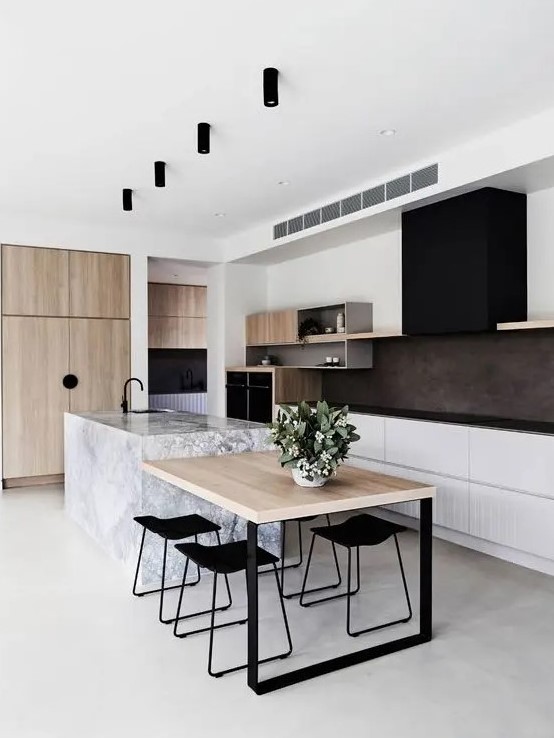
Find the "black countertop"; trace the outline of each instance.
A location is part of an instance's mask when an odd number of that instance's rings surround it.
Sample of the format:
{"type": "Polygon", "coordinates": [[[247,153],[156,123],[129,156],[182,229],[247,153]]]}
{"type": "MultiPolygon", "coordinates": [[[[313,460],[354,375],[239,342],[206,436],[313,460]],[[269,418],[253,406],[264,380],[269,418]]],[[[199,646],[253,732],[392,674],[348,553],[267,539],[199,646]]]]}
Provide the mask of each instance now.
{"type": "MultiPolygon", "coordinates": [[[[479,427],[550,435],[554,435],[554,421],[522,420],[470,414],[441,412],[407,409],[392,408],[353,404],[348,404],[349,410],[353,413],[384,416],[444,423],[465,425],[479,427]]],[[[346,404],[342,403],[329,402],[329,404],[337,407],[346,404]]]]}

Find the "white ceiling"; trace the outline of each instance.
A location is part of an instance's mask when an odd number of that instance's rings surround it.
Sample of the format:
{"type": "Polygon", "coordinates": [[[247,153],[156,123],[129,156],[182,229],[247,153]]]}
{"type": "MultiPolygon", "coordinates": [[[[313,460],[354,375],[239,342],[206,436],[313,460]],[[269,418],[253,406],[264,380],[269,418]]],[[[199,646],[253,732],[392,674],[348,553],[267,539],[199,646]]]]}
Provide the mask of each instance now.
{"type": "Polygon", "coordinates": [[[0,3],[0,211],[32,213],[86,222],[122,224],[130,217],[139,225],[221,237],[324,201],[334,194],[404,169],[456,144],[554,105],[554,3],[549,0],[340,0],[281,0],[271,3],[254,0],[213,0],[209,3],[168,0],[96,0],[92,4],[65,0],[20,0],[0,3]],[[266,65],[279,67],[281,106],[270,110],[261,103],[261,71],[266,65]],[[203,119],[213,124],[211,155],[197,155],[195,145],[196,123],[203,119]],[[153,160],[168,161],[166,190],[153,189],[153,160]],[[134,213],[121,212],[122,187],[136,189],[134,213]],[[382,128],[398,128],[396,137],[379,136],[382,128]],[[287,188],[276,183],[284,178],[292,183],[287,188]]]}

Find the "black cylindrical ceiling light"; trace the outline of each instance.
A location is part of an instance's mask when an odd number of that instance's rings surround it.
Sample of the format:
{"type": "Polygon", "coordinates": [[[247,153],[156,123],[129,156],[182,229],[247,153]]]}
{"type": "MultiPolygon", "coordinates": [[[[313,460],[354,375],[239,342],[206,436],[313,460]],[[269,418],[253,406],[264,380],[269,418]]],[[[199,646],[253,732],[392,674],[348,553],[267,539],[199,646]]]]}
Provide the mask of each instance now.
{"type": "Polygon", "coordinates": [[[122,202],[124,211],[132,211],[133,207],[132,200],[132,189],[126,188],[122,190],[122,202]]]}
{"type": "Polygon", "coordinates": [[[202,154],[206,154],[210,153],[210,124],[206,122],[198,123],[198,153],[202,154]]]}
{"type": "Polygon", "coordinates": [[[278,79],[279,73],[276,68],[269,67],[263,70],[263,83],[264,105],[267,107],[274,107],[279,104],[278,87],[278,79]]]}
{"type": "Polygon", "coordinates": [[[166,163],[162,161],[154,161],[155,187],[165,187],[165,171],[166,163]]]}

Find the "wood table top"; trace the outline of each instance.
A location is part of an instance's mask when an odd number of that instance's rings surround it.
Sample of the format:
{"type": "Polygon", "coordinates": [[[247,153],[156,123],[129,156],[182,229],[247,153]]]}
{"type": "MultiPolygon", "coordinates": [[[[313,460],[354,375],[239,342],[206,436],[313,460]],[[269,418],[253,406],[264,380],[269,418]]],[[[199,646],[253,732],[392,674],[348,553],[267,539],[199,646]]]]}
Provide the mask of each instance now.
{"type": "Polygon", "coordinates": [[[259,524],[317,515],[327,514],[435,497],[435,487],[346,465],[340,466],[336,477],[332,477],[323,488],[304,488],[295,484],[289,471],[281,468],[274,452],[246,452],[246,453],[144,462],[143,467],[145,471],[173,485],[232,512],[246,520],[259,524]]]}

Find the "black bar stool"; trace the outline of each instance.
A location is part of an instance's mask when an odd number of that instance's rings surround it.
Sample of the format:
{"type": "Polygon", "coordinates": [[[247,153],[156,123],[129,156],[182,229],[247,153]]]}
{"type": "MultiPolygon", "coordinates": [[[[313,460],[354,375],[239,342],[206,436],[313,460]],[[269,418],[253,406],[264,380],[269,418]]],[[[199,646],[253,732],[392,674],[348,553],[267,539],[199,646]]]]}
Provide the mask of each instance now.
{"type": "MultiPolygon", "coordinates": [[[[162,624],[171,624],[174,619],[164,619],[163,614],[164,595],[166,591],[183,587],[180,585],[165,586],[168,540],[180,540],[194,536],[196,542],[198,535],[209,533],[215,533],[218,543],[221,543],[219,534],[220,526],[197,514],[193,514],[170,518],[160,518],[148,515],[135,517],[134,520],[143,527],[141,542],[132,592],[135,596],[139,597],[150,594],[160,593],[159,619],[162,624]],[[143,551],[146,530],[161,537],[164,541],[161,587],[145,591],[137,592],[137,585],[143,551]]],[[[186,584],[186,586],[194,586],[201,580],[200,568],[197,566],[197,578],[193,581],[186,584]]],[[[228,591],[229,597],[229,604],[224,609],[231,606],[230,591],[228,591]]]]}
{"type": "Polygon", "coordinates": [[[412,616],[412,610],[397,534],[406,530],[404,527],[368,514],[361,514],[352,517],[341,523],[335,525],[312,528],[312,539],[300,599],[301,606],[306,607],[344,597],[347,597],[347,607],[346,628],[348,635],[355,637],[359,635],[401,623],[408,622],[412,616]],[[394,539],[405,596],[408,608],[408,616],[389,622],[359,630],[353,632],[351,624],[351,597],[360,590],[360,547],[379,545],[391,537],[394,539]],[[346,548],[348,552],[347,575],[347,592],[306,602],[303,597],[309,592],[306,587],[316,535],[346,548]],[[351,588],[352,548],[356,549],[356,565],[357,585],[355,591],[351,588]]]}
{"type": "MultiPolygon", "coordinates": [[[[196,543],[188,543],[178,544],[174,547],[186,556],[185,570],[173,630],[175,636],[182,638],[195,634],[210,631],[208,663],[208,673],[214,677],[218,677],[247,668],[246,664],[218,671],[213,671],[213,653],[214,631],[217,629],[247,623],[247,618],[215,625],[215,619],[218,575],[223,574],[228,584],[227,575],[235,572],[246,571],[247,565],[247,541],[240,541],[212,546],[206,546],[196,543]],[[178,633],[178,621],[194,615],[181,616],[181,609],[189,560],[193,562],[199,567],[213,572],[213,586],[211,614],[211,621],[209,626],[190,631],[178,633]]],[[[288,657],[292,652],[292,641],[276,564],[279,559],[258,546],[257,551],[257,558],[258,566],[270,565],[273,567],[288,644],[288,650],[280,654],[260,660],[260,664],[288,657]]]]}
{"type": "MultiPolygon", "coordinates": [[[[302,590],[286,593],[285,590],[285,570],[300,567],[303,563],[303,551],[302,528],[301,523],[315,520],[319,516],[310,516],[303,518],[298,518],[283,522],[281,549],[281,564],[280,568],[281,576],[281,587],[284,599],[290,599],[302,595],[302,590]],[[297,523],[299,554],[299,558],[297,562],[285,565],[285,551],[286,531],[288,523],[297,523]]],[[[336,568],[338,579],[336,583],[313,588],[304,592],[306,594],[340,587],[342,580],[335,545],[332,541],[332,550],[336,568]]],[[[330,516],[327,513],[325,516],[328,526],[331,526],[330,516]]]]}

